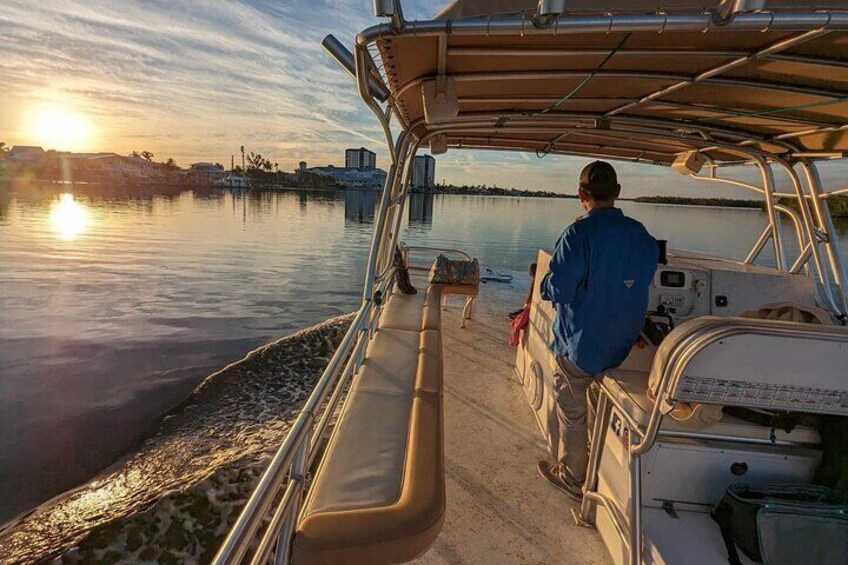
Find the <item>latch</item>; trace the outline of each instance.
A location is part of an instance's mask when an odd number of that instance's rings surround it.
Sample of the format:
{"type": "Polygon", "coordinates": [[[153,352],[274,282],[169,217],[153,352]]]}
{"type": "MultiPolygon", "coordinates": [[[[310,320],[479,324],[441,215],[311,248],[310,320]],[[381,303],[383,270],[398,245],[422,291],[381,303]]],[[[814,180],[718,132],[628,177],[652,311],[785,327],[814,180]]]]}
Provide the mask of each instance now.
{"type": "Polygon", "coordinates": [[[665,511],[667,515],[674,519],[679,519],[679,516],[676,511],[674,507],[674,502],[669,500],[664,500],[661,508],[665,511]]]}

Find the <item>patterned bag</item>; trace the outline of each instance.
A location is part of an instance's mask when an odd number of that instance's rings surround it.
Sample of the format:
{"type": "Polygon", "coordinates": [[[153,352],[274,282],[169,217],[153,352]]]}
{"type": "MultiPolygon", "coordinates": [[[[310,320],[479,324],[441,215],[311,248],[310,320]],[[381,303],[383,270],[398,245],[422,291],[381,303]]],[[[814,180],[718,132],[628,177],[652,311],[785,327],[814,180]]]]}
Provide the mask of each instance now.
{"type": "Polygon", "coordinates": [[[479,263],[476,258],[470,261],[460,260],[449,260],[444,254],[440,254],[436,259],[430,271],[429,278],[431,284],[468,285],[476,287],[479,285],[479,263]]]}

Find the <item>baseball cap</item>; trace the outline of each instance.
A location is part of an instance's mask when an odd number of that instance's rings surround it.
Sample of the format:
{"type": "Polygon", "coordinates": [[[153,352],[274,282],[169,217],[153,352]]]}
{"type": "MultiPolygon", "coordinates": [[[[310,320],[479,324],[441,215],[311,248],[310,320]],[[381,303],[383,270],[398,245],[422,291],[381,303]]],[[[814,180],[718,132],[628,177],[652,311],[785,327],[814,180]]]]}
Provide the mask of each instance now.
{"type": "Polygon", "coordinates": [[[595,161],[584,167],[580,175],[579,184],[581,188],[593,196],[596,200],[610,200],[618,197],[620,190],[620,186],[617,180],[617,175],[612,165],[607,162],[601,161],[595,161]]]}

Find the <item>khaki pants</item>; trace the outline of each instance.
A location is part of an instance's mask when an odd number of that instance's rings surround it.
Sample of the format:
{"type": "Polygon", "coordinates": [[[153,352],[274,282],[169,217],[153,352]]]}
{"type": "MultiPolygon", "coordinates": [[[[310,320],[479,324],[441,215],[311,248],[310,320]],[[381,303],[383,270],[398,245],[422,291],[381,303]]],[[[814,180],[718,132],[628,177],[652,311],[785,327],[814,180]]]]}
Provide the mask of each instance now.
{"type": "Polygon", "coordinates": [[[587,393],[591,385],[599,376],[584,372],[566,357],[557,356],[554,380],[559,428],[560,473],[578,483],[584,483],[588,461],[588,412],[589,406],[587,393]]]}

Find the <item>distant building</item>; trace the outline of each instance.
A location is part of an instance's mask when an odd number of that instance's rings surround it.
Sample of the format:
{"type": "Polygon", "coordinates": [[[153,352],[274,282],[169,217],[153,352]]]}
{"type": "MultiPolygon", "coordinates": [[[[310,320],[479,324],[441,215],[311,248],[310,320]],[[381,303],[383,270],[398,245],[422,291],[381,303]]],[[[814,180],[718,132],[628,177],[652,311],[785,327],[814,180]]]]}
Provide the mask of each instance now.
{"type": "Polygon", "coordinates": [[[349,170],[342,184],[348,188],[382,188],[385,182],[387,175],[385,171],[375,168],[361,169],[349,170]]]}
{"type": "Polygon", "coordinates": [[[48,180],[56,180],[70,182],[105,182],[128,181],[135,183],[149,183],[170,182],[174,180],[174,175],[182,172],[178,167],[145,159],[139,156],[124,156],[110,152],[84,153],[63,152],[52,150],[44,151],[41,147],[27,146],[16,146],[4,154],[4,175],[13,178],[27,176],[48,180]]]}
{"type": "Polygon", "coordinates": [[[330,177],[334,180],[335,184],[348,188],[381,188],[385,181],[387,174],[385,171],[375,168],[363,168],[335,167],[331,165],[324,167],[313,167],[306,169],[306,172],[330,177]]]}
{"type": "Polygon", "coordinates": [[[63,153],[59,155],[63,171],[71,171],[72,178],[77,179],[85,178],[91,180],[130,180],[138,182],[154,182],[161,181],[170,172],[170,168],[164,164],[151,161],[135,156],[122,156],[115,153],[63,153]]]}
{"type": "Polygon", "coordinates": [[[429,155],[420,155],[415,157],[412,171],[411,186],[415,188],[430,189],[435,185],[435,159],[429,155]]]}
{"type": "Polygon", "coordinates": [[[195,184],[206,185],[210,186],[221,182],[225,178],[226,173],[222,167],[216,164],[205,162],[199,162],[190,165],[187,175],[190,181],[195,184]]]}
{"type": "Polygon", "coordinates": [[[15,146],[5,153],[5,158],[13,161],[32,162],[37,162],[42,160],[46,154],[43,148],[38,146],[15,146]]]}
{"type": "Polygon", "coordinates": [[[301,172],[305,172],[307,169],[307,162],[303,161],[300,161],[298,170],[301,172]]]}
{"type": "Polygon", "coordinates": [[[345,168],[367,169],[376,167],[376,154],[373,152],[363,147],[356,149],[346,149],[345,154],[345,168]]]}

